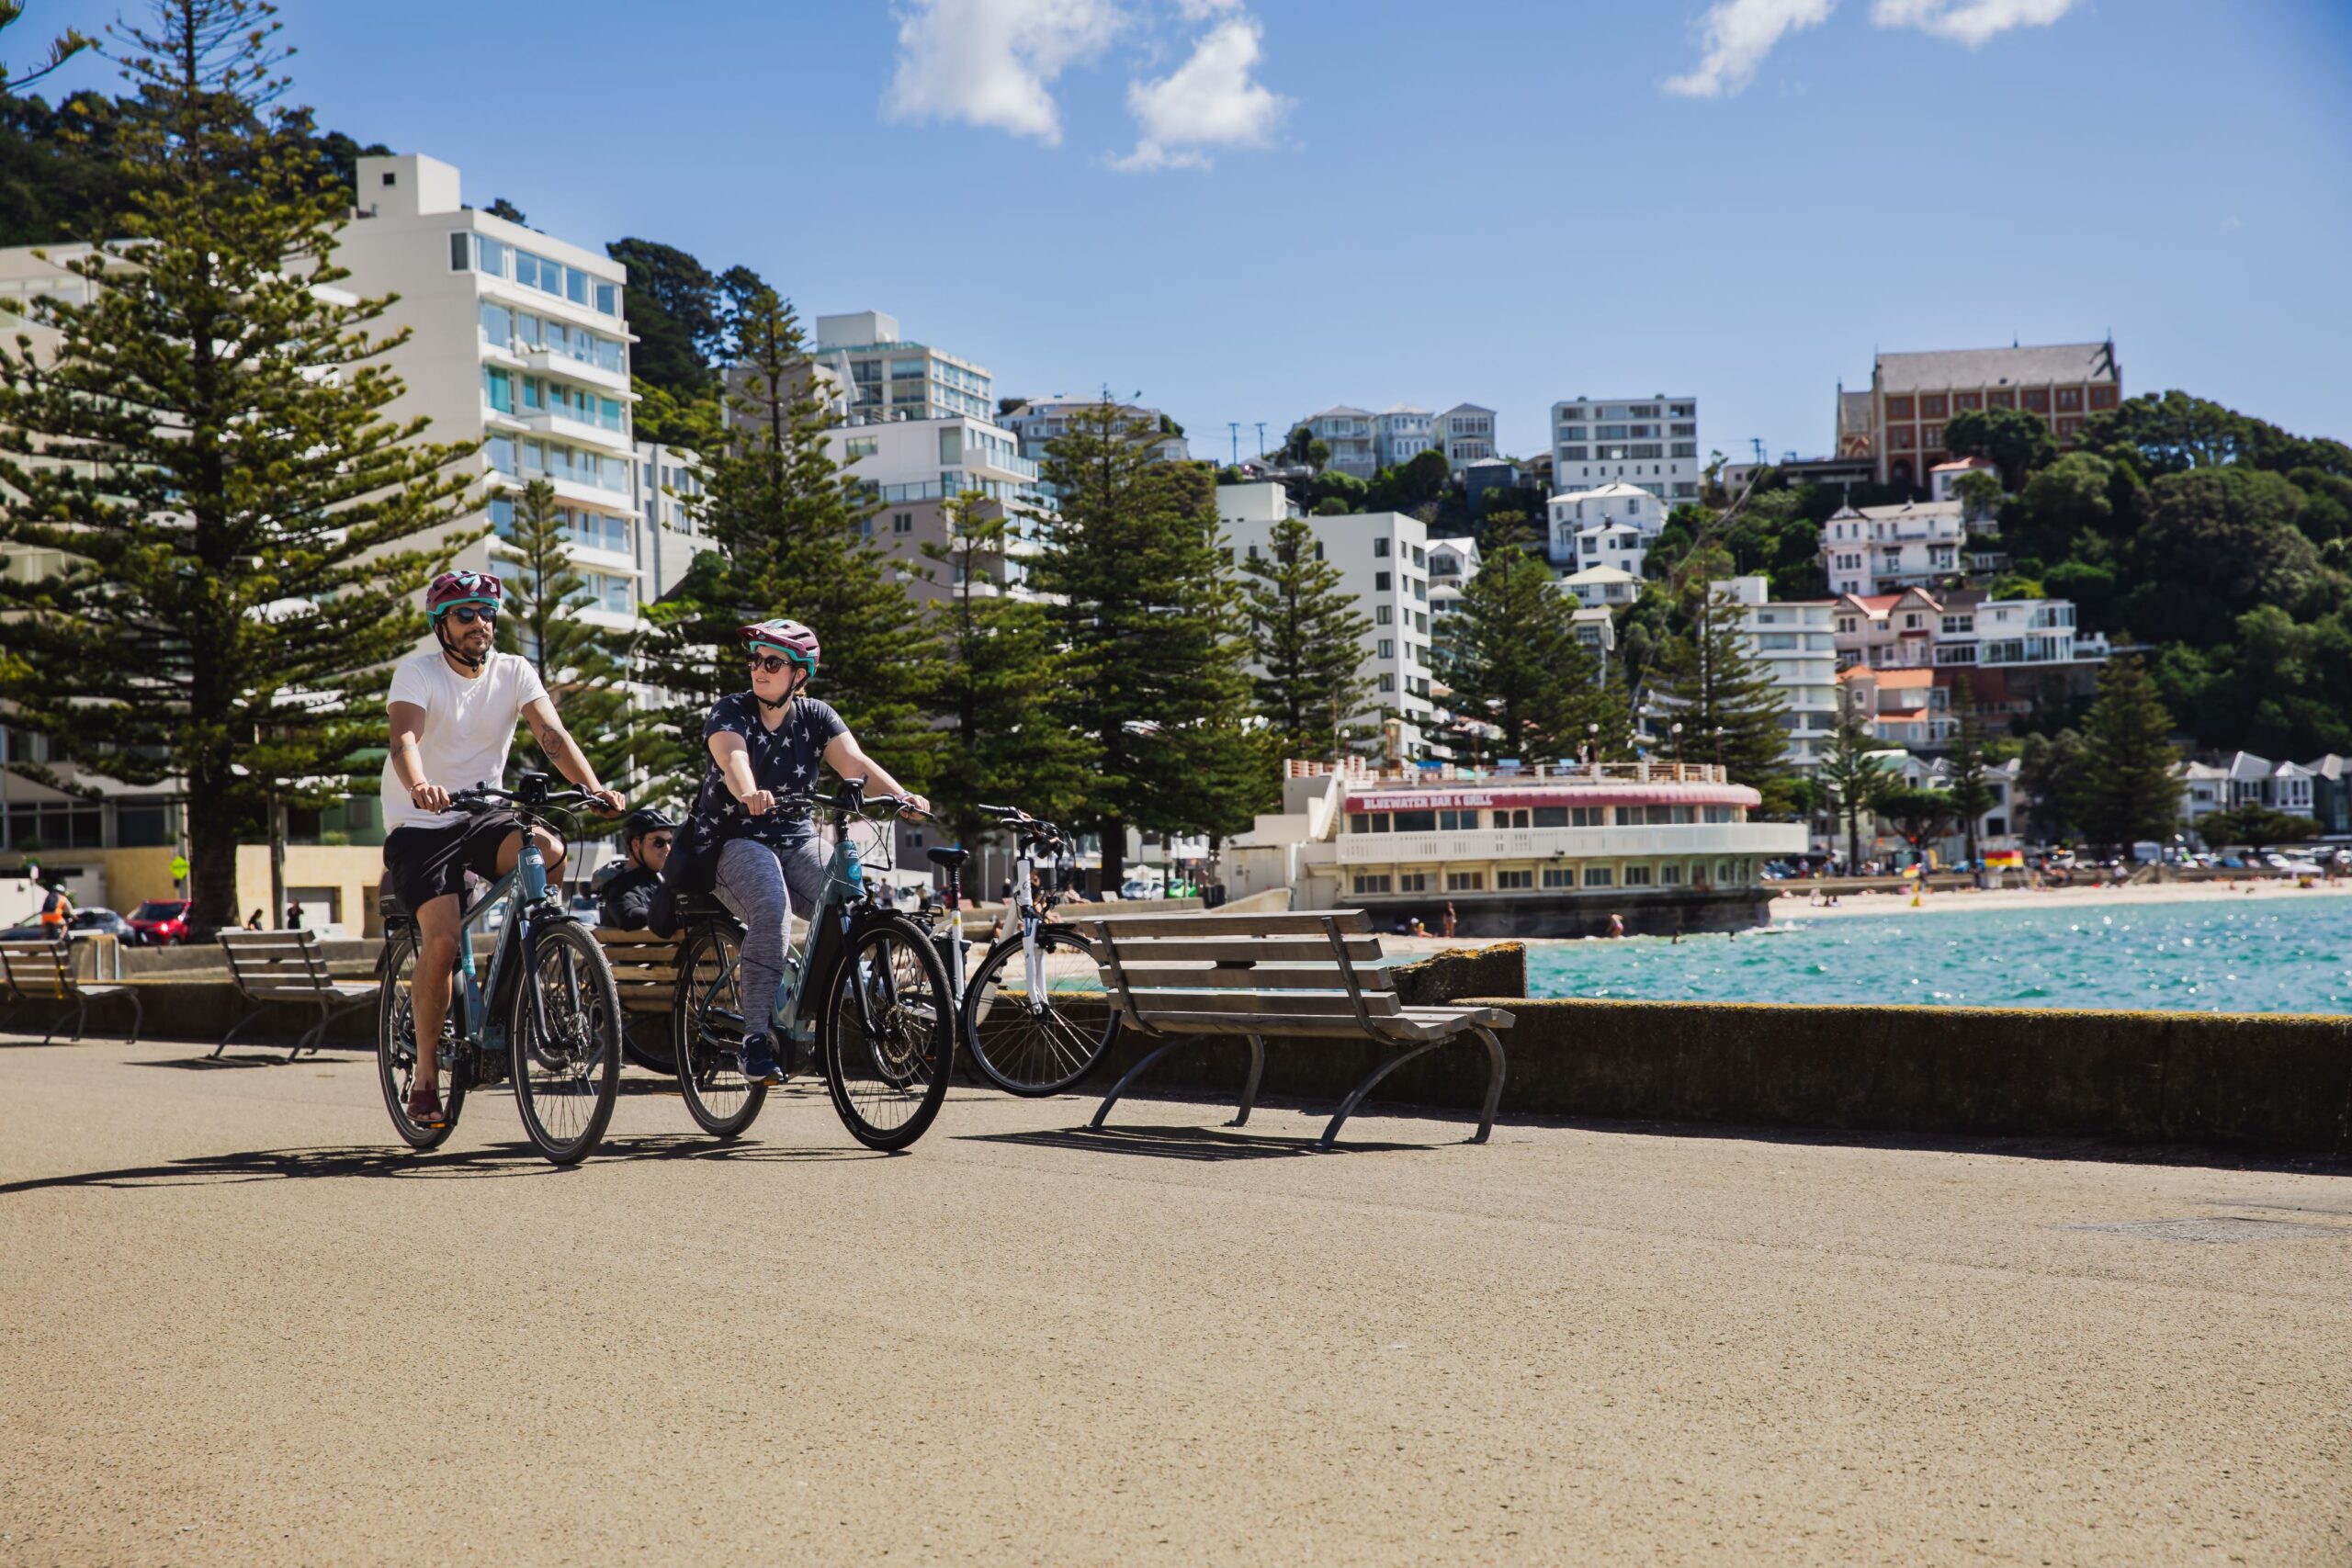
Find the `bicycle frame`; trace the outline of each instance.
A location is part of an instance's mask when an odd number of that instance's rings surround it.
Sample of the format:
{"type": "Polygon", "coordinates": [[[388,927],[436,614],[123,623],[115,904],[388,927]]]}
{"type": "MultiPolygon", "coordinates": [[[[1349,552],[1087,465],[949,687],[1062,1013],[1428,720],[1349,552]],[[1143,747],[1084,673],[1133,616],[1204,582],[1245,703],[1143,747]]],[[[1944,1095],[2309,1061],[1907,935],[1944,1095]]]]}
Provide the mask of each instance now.
{"type": "MultiPolygon", "coordinates": [[[[527,969],[533,937],[533,915],[547,896],[546,864],[533,834],[526,830],[515,868],[494,880],[460,917],[458,976],[460,983],[452,987],[450,1005],[464,1007],[458,1038],[476,1041],[481,1049],[494,1057],[507,1049],[504,1024],[492,1015],[492,1001],[509,996],[505,982],[527,969]],[[498,902],[514,898],[491,956],[486,987],[478,975],[470,935],[498,902]]],[[[533,1004],[543,1010],[544,1003],[534,988],[533,1004]]]]}
{"type": "MultiPolygon", "coordinates": [[[[829,863],[827,881],[817,908],[807,916],[807,930],[798,951],[788,952],[771,1010],[771,1032],[804,1044],[814,1043],[816,1021],[812,1012],[803,1011],[809,989],[805,982],[829,973],[831,960],[849,932],[849,911],[867,896],[863,865],[845,823],[829,863]]],[[[861,1008],[868,1004],[863,987],[859,988],[861,1008]]]]}

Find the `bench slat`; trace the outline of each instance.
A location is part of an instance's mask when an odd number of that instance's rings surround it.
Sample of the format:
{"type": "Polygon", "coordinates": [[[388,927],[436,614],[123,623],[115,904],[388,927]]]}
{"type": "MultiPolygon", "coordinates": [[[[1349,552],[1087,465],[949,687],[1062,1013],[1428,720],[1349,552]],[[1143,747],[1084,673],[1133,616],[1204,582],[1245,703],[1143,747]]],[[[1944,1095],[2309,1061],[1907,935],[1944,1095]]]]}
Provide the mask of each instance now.
{"type": "MultiPolygon", "coordinates": [[[[1159,1014],[1144,1014],[1151,1027],[1165,1033],[1295,1035],[1363,1039],[1365,1032],[1352,1016],[1295,1014],[1230,1014],[1213,1012],[1180,1012],[1159,1014]]],[[[1509,1012],[1496,1009],[1410,1010],[1381,1021],[1385,1027],[1421,1040],[1464,1032],[1476,1026],[1508,1028],[1511,1021],[1509,1012]]]]}
{"type": "MultiPolygon", "coordinates": [[[[1337,964],[1295,965],[1261,964],[1246,967],[1170,966],[1124,962],[1121,965],[1129,986],[1139,987],[1205,987],[1256,990],[1277,993],[1298,989],[1345,991],[1347,976],[1337,964]]],[[[1380,967],[1352,967],[1357,985],[1366,992],[1393,990],[1396,983],[1388,970],[1380,967]]]]}
{"type": "MultiPolygon", "coordinates": [[[[1263,963],[1334,961],[1334,942],[1323,937],[1130,939],[1114,934],[1113,941],[1122,967],[1142,964],[1236,961],[1263,963]]],[[[1339,947],[1351,962],[1377,961],[1382,953],[1376,936],[1341,937],[1339,947]]]]}
{"type": "Polygon", "coordinates": [[[1367,917],[1358,909],[1306,913],[1227,914],[1091,914],[1069,923],[1080,926],[1107,925],[1113,936],[1123,942],[1134,936],[1286,935],[1324,932],[1326,919],[1334,920],[1342,934],[1363,934],[1372,931],[1367,917]]]}
{"type": "MultiPolygon", "coordinates": [[[[1191,1012],[1283,1014],[1308,1016],[1334,1015],[1353,1019],[1358,1015],[1354,1001],[1344,992],[1304,991],[1252,991],[1200,989],[1135,990],[1128,994],[1135,1010],[1148,1021],[1166,1014],[1191,1012]]],[[[1364,993],[1364,1010],[1374,1017],[1395,1016],[1402,1010],[1393,992],[1364,993]]]]}

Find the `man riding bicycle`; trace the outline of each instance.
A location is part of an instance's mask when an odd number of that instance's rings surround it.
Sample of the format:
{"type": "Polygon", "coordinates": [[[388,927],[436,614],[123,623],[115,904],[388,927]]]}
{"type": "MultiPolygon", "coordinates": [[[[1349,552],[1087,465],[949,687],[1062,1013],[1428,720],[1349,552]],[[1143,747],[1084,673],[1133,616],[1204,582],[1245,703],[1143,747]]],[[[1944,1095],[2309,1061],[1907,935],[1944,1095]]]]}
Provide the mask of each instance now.
{"type": "Polygon", "coordinates": [[[711,760],[691,813],[699,852],[715,856],[714,892],[746,926],[741,950],[741,994],[759,1000],[757,1014],[748,1020],[741,1062],[745,1079],[774,1084],[785,1077],[764,1027],[766,999],[773,997],[783,971],[794,902],[812,910],[821,902],[830,860],[808,817],[775,812],[777,795],[814,791],[820,761],[842,778],[862,778],[871,793],[905,796],[910,812],[928,812],[926,798],[910,795],[864,750],[831,705],[802,694],[818,669],[821,649],[817,634],[799,622],[777,617],[741,627],[750,661],[751,689],[720,698],[707,717],[704,736],[711,760]]]}
{"type": "MultiPolygon", "coordinates": [[[[438,1088],[438,1052],[458,954],[465,874],[494,878],[514,869],[521,853],[524,829],[514,812],[462,813],[449,809],[453,791],[502,781],[517,720],[526,722],[554,767],[616,813],[626,807],[624,796],[601,785],[594,769],[562,724],[532,663],[492,647],[503,589],[494,574],[454,570],[436,577],[426,590],[426,609],[437,647],[404,659],[395,669],[388,701],[390,741],[379,791],[387,832],[383,849],[386,881],[403,902],[415,924],[419,953],[411,992],[418,1058],[407,1114],[422,1127],[445,1125],[438,1088]]],[[[561,877],[562,842],[545,829],[533,829],[551,884],[561,877]]]]}

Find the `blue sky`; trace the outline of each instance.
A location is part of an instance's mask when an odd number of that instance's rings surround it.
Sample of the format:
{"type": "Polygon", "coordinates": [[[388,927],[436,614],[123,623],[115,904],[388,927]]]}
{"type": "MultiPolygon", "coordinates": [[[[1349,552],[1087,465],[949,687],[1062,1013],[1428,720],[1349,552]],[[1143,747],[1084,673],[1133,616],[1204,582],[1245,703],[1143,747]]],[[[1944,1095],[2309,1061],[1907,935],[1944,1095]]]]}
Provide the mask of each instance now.
{"type": "MultiPolygon", "coordinates": [[[[2352,436],[2352,6],[2321,0],[1455,0],[1446,5],[1294,0],[571,0],[562,6],[284,0],[297,91],[327,126],[459,164],[470,202],[506,196],[548,232],[587,243],[634,233],[762,271],[808,313],[884,309],[912,336],[979,360],[1004,393],[1141,392],[1188,425],[1197,454],[1227,457],[1228,420],[1270,431],[1332,402],[1494,405],[1512,452],[1542,451],[1549,403],[1561,397],[1695,392],[1705,447],[1823,451],[1838,379],[1867,385],[1872,352],[2116,336],[2129,391],[2182,386],[2307,433],[2352,436]]],[[[118,6],[38,0],[20,30],[102,23],[118,6]]]]}

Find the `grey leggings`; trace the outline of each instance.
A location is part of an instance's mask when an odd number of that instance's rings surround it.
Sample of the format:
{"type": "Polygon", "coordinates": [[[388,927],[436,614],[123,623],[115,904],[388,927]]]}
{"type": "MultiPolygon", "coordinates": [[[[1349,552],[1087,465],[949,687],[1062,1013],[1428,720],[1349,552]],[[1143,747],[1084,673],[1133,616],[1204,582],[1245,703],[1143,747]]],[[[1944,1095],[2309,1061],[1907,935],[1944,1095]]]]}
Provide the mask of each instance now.
{"type": "Polygon", "coordinates": [[[740,987],[749,1032],[765,1034],[769,1014],[767,1010],[782,974],[794,905],[812,913],[821,899],[829,871],[830,849],[814,838],[773,847],[751,839],[734,839],[722,845],[717,863],[714,891],[747,929],[741,948],[740,987]]]}

